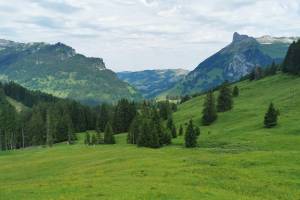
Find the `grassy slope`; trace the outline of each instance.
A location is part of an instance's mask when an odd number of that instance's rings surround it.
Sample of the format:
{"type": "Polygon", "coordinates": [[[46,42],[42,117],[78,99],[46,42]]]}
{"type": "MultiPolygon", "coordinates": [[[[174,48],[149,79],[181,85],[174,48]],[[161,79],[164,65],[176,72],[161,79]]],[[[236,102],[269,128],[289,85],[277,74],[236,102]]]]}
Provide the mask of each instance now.
{"type": "MultiPolygon", "coordinates": [[[[1,199],[166,199],[237,199],[250,200],[299,199],[300,193],[300,125],[298,120],[300,115],[300,78],[279,75],[259,81],[250,83],[246,82],[240,83],[241,95],[235,101],[235,108],[231,111],[220,115],[217,123],[210,127],[201,127],[202,134],[199,140],[201,148],[193,149],[182,149],[182,137],[175,140],[171,146],[156,150],[137,147],[125,144],[125,135],[116,136],[118,144],[93,147],[87,147],[82,144],[82,137],[77,145],[69,146],[60,143],[53,148],[30,148],[23,150],[4,152],[0,152],[0,189],[1,199]],[[280,123],[276,129],[262,129],[262,121],[263,115],[270,101],[274,101],[275,105],[281,110],[280,123]]],[[[174,117],[177,124],[184,123],[193,116],[195,123],[200,123],[200,117],[203,101],[203,97],[198,97],[180,106],[174,117]]]]}

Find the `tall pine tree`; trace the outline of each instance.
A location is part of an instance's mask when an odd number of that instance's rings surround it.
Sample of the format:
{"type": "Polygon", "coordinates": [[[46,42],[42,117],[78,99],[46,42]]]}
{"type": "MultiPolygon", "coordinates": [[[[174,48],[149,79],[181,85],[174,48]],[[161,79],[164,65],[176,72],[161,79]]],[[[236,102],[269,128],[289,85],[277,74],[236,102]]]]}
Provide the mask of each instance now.
{"type": "Polygon", "coordinates": [[[277,125],[278,116],[278,112],[275,108],[273,103],[272,102],[269,106],[267,113],[265,115],[264,120],[264,124],[266,128],[271,128],[277,125]]]}
{"type": "Polygon", "coordinates": [[[49,147],[53,147],[52,146],[54,142],[54,140],[55,128],[56,128],[54,123],[55,123],[53,119],[54,117],[51,110],[52,108],[50,107],[47,111],[46,120],[46,124],[47,130],[46,135],[47,133],[46,138],[46,143],[49,147]]]}
{"type": "Polygon", "coordinates": [[[193,122],[194,121],[190,120],[188,125],[187,128],[185,135],[185,147],[190,148],[196,147],[197,145],[197,135],[196,135],[194,127],[193,122]]]}
{"type": "Polygon", "coordinates": [[[230,86],[228,82],[225,82],[221,87],[220,92],[218,98],[217,111],[220,112],[224,112],[232,109],[233,103],[232,96],[232,92],[230,86]]]}
{"type": "Polygon", "coordinates": [[[104,135],[104,143],[107,144],[115,144],[115,140],[112,128],[109,122],[108,122],[105,128],[104,135]]]}
{"type": "Polygon", "coordinates": [[[216,110],[215,99],[213,93],[214,92],[211,92],[207,93],[206,99],[204,104],[204,108],[202,112],[203,116],[202,117],[202,121],[203,125],[209,125],[213,123],[217,118],[217,114],[216,110]]]}

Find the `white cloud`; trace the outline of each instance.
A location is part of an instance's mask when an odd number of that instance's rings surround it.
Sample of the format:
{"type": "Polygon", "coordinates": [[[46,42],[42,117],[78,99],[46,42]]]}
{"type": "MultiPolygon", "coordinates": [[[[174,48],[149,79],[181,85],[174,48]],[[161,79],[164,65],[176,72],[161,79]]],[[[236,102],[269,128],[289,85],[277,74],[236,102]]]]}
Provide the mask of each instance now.
{"type": "Polygon", "coordinates": [[[296,0],[230,0],[226,1],[220,0],[111,0],[87,0],[83,1],[77,0],[12,0],[0,2],[0,37],[22,42],[43,41],[52,43],[60,41],[72,46],[79,52],[91,56],[103,57],[109,68],[116,70],[133,70],[151,68],[175,68],[179,67],[193,69],[198,63],[230,42],[233,32],[237,31],[249,35],[258,36],[267,34],[281,36],[293,36],[300,35],[300,2],[296,0]]]}

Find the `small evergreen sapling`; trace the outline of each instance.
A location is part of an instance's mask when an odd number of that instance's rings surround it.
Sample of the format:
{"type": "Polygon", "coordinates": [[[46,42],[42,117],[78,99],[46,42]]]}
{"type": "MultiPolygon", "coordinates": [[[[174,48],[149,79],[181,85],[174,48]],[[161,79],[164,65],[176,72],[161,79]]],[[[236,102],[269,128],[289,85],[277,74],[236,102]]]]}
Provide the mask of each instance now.
{"type": "Polygon", "coordinates": [[[267,128],[271,128],[276,126],[277,125],[278,115],[279,114],[278,110],[276,110],[273,103],[272,102],[269,106],[267,113],[265,114],[264,121],[264,126],[267,128]]]}
{"type": "Polygon", "coordinates": [[[192,120],[190,120],[190,121],[187,128],[185,135],[185,147],[188,148],[192,148],[197,146],[197,136],[195,132],[194,126],[192,120]]]}

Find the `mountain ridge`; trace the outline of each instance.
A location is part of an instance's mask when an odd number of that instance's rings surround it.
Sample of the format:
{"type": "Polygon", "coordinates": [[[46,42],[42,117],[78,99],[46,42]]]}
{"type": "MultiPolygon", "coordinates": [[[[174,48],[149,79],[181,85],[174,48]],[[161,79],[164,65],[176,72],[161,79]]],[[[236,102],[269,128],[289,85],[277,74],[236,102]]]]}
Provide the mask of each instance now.
{"type": "Polygon", "coordinates": [[[64,98],[71,98],[89,104],[97,104],[101,102],[111,102],[116,101],[122,98],[127,98],[132,100],[141,99],[141,96],[133,87],[119,79],[113,71],[106,68],[105,64],[102,58],[88,57],[78,53],[71,47],[59,42],[54,44],[49,44],[41,42],[27,43],[20,43],[2,39],[0,42],[0,79],[5,81],[12,80],[30,89],[38,90],[64,98]]]}
{"type": "Polygon", "coordinates": [[[183,95],[205,91],[215,87],[227,80],[232,82],[238,80],[242,77],[250,73],[256,66],[264,67],[270,65],[272,62],[281,63],[284,58],[289,46],[292,41],[297,39],[299,37],[277,37],[265,36],[256,38],[235,32],[233,35],[232,42],[214,54],[203,61],[193,70],[179,83],[169,90],[167,94],[175,96],[178,95],[183,95]]]}

